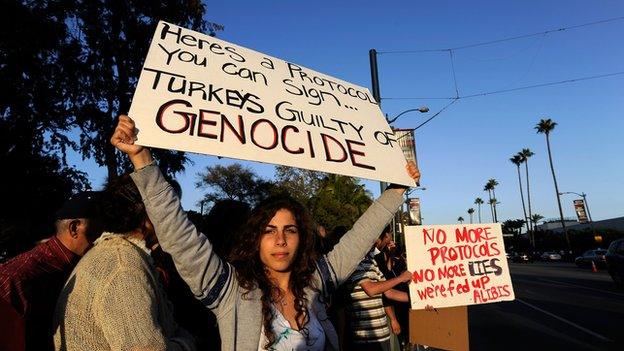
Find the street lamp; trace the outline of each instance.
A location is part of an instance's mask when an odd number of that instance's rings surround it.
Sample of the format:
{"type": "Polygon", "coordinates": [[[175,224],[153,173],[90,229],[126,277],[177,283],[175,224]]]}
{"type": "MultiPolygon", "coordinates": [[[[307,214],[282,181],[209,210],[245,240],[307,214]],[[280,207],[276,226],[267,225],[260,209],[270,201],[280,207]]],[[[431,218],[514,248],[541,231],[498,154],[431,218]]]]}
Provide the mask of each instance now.
{"type": "Polygon", "coordinates": [[[405,193],[406,199],[413,191],[420,190],[424,191],[428,189],[425,187],[412,187],[414,188],[409,188],[405,193]]]}
{"type": "Polygon", "coordinates": [[[386,119],[388,123],[388,124],[392,124],[394,122],[401,116],[407,113],[411,112],[415,112],[417,111],[421,113],[425,113],[429,112],[429,108],[426,106],[421,106],[421,107],[407,110],[402,112],[393,118],[389,120],[386,113],[386,119]]]}
{"type": "MultiPolygon", "coordinates": [[[[377,62],[377,51],[374,49],[369,50],[369,55],[371,75],[372,91],[373,97],[381,108],[381,102],[382,100],[380,91],[379,82],[377,62]]],[[[429,112],[429,108],[425,106],[415,109],[410,109],[402,112],[395,117],[390,120],[386,117],[388,124],[390,124],[397,120],[401,116],[409,112],[416,111],[423,113],[429,112]]],[[[383,180],[380,184],[380,193],[382,195],[387,185],[383,180]]],[[[392,222],[393,238],[396,234],[396,227],[395,225],[396,217],[394,217],[392,222]]]]}
{"type": "Polygon", "coordinates": [[[589,206],[586,199],[586,194],[583,192],[579,194],[580,193],[574,192],[560,192],[559,195],[570,194],[574,194],[583,198],[584,204],[587,210],[588,219],[589,219],[590,228],[596,238],[596,231],[595,231],[589,208],[589,206]]]}
{"type": "MultiPolygon", "coordinates": [[[[407,113],[411,112],[415,112],[417,111],[421,113],[425,113],[429,112],[429,108],[426,106],[422,106],[418,108],[410,109],[406,110],[400,113],[392,119],[388,119],[388,115],[386,113],[386,120],[389,125],[396,121],[398,118],[407,113]]],[[[380,182],[380,191],[382,194],[387,185],[385,182],[380,182]]]]}
{"type": "Polygon", "coordinates": [[[592,219],[590,212],[588,203],[586,199],[587,194],[583,193],[569,192],[560,192],[559,195],[572,194],[582,197],[587,210],[588,217],[590,224],[593,222],[592,219]]]}

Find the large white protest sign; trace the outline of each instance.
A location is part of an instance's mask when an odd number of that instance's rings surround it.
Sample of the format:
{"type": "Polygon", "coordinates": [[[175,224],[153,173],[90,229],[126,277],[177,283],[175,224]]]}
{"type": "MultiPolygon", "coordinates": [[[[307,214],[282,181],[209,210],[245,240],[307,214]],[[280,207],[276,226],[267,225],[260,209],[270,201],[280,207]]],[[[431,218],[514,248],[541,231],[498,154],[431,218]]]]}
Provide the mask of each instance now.
{"type": "Polygon", "coordinates": [[[406,226],[405,236],[408,270],[413,273],[413,280],[410,285],[411,309],[423,309],[428,305],[438,308],[488,303],[514,300],[514,293],[505,252],[500,223],[494,224],[438,225],[406,226]]]}
{"type": "Polygon", "coordinates": [[[161,21],[157,27],[139,80],[129,113],[136,122],[138,130],[138,143],[142,145],[286,165],[413,186],[414,182],[404,170],[406,162],[400,148],[379,107],[367,89],[264,54],[161,21]]]}

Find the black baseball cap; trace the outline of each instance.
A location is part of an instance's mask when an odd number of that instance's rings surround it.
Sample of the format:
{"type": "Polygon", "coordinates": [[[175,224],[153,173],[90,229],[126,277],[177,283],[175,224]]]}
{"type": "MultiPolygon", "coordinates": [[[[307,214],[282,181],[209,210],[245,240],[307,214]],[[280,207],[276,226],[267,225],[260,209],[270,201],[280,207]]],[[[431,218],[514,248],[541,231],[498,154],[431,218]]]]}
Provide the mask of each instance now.
{"type": "Polygon", "coordinates": [[[102,191],[83,191],[74,195],[67,201],[64,204],[56,213],[56,220],[64,219],[85,218],[92,218],[98,215],[98,206],[102,196],[102,191]]]}

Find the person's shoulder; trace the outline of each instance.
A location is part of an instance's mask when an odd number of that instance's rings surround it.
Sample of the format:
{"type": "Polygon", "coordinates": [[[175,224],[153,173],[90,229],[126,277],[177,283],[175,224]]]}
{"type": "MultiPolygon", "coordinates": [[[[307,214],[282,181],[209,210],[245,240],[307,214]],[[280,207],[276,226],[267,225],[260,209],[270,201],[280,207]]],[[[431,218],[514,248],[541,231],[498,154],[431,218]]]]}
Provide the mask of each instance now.
{"type": "Polygon", "coordinates": [[[83,270],[88,269],[92,270],[95,269],[99,271],[116,271],[139,266],[146,263],[147,257],[147,253],[142,252],[142,250],[121,236],[109,236],[97,242],[97,244],[85,254],[78,264],[77,269],[83,270]]]}
{"type": "Polygon", "coordinates": [[[88,252],[82,260],[88,259],[96,261],[106,260],[109,261],[115,265],[126,267],[136,267],[137,264],[145,263],[145,261],[149,259],[147,253],[140,247],[141,243],[135,243],[128,239],[120,235],[113,235],[103,239],[88,252]]]}
{"type": "Polygon", "coordinates": [[[351,281],[356,282],[361,279],[369,272],[373,269],[374,264],[374,260],[367,256],[361,261],[360,262],[352,274],[350,278],[351,281]]]}
{"type": "Polygon", "coordinates": [[[0,277],[15,279],[26,279],[33,278],[45,271],[41,267],[45,257],[45,252],[43,252],[40,244],[34,248],[12,258],[0,266],[0,277]]]}

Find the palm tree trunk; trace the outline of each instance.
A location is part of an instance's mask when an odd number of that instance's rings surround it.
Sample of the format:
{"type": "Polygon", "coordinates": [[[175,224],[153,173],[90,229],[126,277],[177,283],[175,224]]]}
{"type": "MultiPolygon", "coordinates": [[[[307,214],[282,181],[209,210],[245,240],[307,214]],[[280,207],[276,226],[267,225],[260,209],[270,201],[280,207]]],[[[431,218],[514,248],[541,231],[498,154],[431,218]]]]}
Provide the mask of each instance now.
{"type": "MultiPolygon", "coordinates": [[[[530,221],[527,217],[527,215],[525,203],[523,194],[523,190],[521,181],[520,164],[517,164],[517,168],[519,183],[520,192],[523,210],[526,228],[527,228],[527,235],[529,235],[529,239],[532,243],[532,239],[530,235],[530,221]]],[[[533,245],[534,247],[534,243],[533,241],[533,245]]]]}
{"type": "Polygon", "coordinates": [[[556,194],[561,223],[564,233],[568,247],[568,249],[571,249],[571,245],[564,219],[562,209],[559,192],[555,173],[553,164],[549,139],[549,134],[546,134],[547,147],[550,165],[554,183],[556,194]]]}
{"type": "Polygon", "coordinates": [[[492,195],[491,190],[488,190],[489,202],[491,213],[492,222],[494,222],[494,215],[493,204],[491,200],[492,200],[492,195]]]}
{"type": "Polygon", "coordinates": [[[496,201],[491,205],[493,206],[494,220],[495,223],[498,223],[497,216],[497,212],[496,205],[498,201],[497,200],[495,195],[495,191],[493,188],[492,190],[493,197],[496,201]]]}
{"type": "Polygon", "coordinates": [[[478,215],[479,223],[482,223],[481,218],[481,208],[480,210],[481,204],[477,204],[478,206],[478,215]]]}
{"type": "Polygon", "coordinates": [[[530,193],[530,183],[528,165],[528,158],[526,158],[525,161],[526,181],[527,187],[527,191],[528,213],[528,218],[530,226],[532,240],[535,244],[535,239],[533,235],[533,234],[535,230],[535,223],[533,223],[532,216],[531,200],[530,193]]]}

